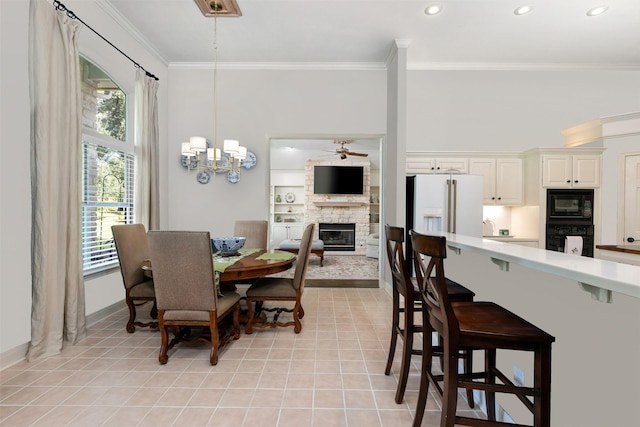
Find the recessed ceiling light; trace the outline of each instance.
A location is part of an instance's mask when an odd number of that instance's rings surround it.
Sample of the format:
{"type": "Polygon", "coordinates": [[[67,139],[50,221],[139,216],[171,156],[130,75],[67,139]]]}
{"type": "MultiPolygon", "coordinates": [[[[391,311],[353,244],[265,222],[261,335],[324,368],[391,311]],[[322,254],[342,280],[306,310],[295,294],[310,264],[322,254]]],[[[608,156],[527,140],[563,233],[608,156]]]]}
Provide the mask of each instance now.
{"type": "Polygon", "coordinates": [[[600,7],[595,7],[587,11],[587,16],[596,16],[601,14],[605,12],[608,8],[608,6],[598,6],[600,7]]]}
{"type": "Polygon", "coordinates": [[[427,7],[425,10],[425,14],[430,15],[435,15],[442,11],[442,6],[438,4],[434,4],[434,5],[427,6],[427,7]]]}
{"type": "Polygon", "coordinates": [[[514,14],[517,15],[523,15],[528,13],[532,11],[533,7],[529,5],[525,5],[519,7],[514,10],[514,14]]]}

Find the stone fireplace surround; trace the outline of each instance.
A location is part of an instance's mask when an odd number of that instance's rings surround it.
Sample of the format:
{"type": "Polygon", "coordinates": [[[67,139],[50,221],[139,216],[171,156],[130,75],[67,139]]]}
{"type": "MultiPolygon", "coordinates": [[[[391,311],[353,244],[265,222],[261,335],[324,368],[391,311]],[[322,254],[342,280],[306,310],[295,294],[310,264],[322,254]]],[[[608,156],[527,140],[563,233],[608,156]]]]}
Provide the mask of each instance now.
{"type": "Polygon", "coordinates": [[[316,224],[316,239],[318,235],[318,223],[355,223],[355,254],[364,255],[366,247],[366,239],[369,234],[369,211],[370,189],[370,161],[355,160],[346,160],[307,160],[305,164],[305,182],[304,186],[305,196],[305,210],[304,221],[305,225],[312,223],[316,224]],[[359,166],[364,166],[363,184],[364,190],[362,195],[319,195],[313,194],[313,168],[316,165],[359,166]]]}

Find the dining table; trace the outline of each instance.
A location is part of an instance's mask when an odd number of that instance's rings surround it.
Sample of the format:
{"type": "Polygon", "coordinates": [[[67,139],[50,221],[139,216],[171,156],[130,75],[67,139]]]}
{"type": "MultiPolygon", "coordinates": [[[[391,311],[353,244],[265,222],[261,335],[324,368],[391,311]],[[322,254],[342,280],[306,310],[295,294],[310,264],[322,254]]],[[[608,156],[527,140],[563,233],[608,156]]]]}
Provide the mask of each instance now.
{"type": "MultiPolygon", "coordinates": [[[[253,280],[266,276],[288,270],[293,264],[296,259],[295,255],[289,252],[276,250],[272,251],[261,249],[243,248],[238,251],[238,253],[232,256],[223,256],[219,253],[213,254],[214,265],[214,269],[216,273],[216,279],[219,283],[221,290],[235,290],[235,283],[249,283],[253,280]]],[[[151,260],[146,260],[141,267],[145,272],[148,277],[153,277],[152,271],[151,260]]]]}

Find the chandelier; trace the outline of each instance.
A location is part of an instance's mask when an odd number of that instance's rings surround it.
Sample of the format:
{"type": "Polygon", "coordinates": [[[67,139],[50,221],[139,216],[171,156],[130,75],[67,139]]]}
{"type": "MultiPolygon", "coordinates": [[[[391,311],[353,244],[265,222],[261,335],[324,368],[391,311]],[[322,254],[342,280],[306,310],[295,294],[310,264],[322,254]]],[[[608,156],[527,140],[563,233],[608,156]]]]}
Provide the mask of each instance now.
{"type": "Polygon", "coordinates": [[[189,171],[198,171],[197,178],[198,182],[204,184],[208,183],[211,177],[219,173],[226,173],[228,182],[235,183],[239,181],[241,168],[250,169],[255,166],[256,158],[254,154],[248,151],[246,147],[240,145],[238,140],[223,140],[222,148],[218,148],[217,131],[217,72],[218,68],[217,53],[218,46],[217,41],[217,24],[218,12],[222,10],[222,4],[217,0],[213,0],[210,4],[212,14],[207,16],[214,16],[214,37],[213,50],[214,56],[213,79],[213,138],[210,145],[205,137],[199,136],[190,137],[189,142],[181,142],[182,165],[189,171]]]}

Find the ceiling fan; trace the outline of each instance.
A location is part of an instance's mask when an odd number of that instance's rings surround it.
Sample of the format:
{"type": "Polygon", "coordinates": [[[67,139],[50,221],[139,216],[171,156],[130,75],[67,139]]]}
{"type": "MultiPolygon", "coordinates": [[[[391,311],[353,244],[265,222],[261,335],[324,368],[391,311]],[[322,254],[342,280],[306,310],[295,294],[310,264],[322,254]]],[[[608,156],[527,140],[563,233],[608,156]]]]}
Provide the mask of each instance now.
{"type": "Polygon", "coordinates": [[[347,158],[347,156],[354,156],[367,157],[369,154],[354,152],[349,150],[345,145],[353,142],[353,140],[333,140],[334,144],[340,144],[340,146],[335,150],[339,157],[343,160],[347,158]]]}

